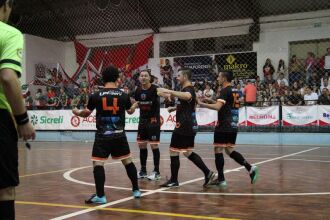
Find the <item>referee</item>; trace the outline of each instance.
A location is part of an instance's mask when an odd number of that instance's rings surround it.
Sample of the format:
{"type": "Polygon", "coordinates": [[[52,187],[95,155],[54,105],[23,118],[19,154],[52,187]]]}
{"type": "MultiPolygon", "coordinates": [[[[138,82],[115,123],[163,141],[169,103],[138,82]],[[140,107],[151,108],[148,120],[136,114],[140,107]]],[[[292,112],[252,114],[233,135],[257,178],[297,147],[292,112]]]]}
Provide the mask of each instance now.
{"type": "Polygon", "coordinates": [[[35,137],[35,131],[29,120],[26,109],[24,104],[20,87],[19,78],[22,72],[21,63],[22,59],[23,37],[20,31],[6,24],[10,15],[13,3],[13,0],[0,0],[0,116],[0,200],[0,220],[10,220],[15,219],[15,209],[14,205],[15,195],[15,187],[19,184],[18,165],[18,137],[22,137],[23,140],[34,139],[35,137]]]}

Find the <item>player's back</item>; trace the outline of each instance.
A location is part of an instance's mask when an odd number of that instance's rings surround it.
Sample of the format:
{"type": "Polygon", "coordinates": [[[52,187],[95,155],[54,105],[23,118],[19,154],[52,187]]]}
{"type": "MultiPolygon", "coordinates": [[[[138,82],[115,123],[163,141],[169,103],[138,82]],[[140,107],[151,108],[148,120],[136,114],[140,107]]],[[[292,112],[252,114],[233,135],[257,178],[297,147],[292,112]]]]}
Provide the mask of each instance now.
{"type": "Polygon", "coordinates": [[[125,128],[125,111],[131,107],[130,97],[125,93],[117,88],[105,88],[92,95],[88,103],[88,109],[96,109],[96,125],[98,134],[109,135],[116,133],[123,133],[125,128]]]}

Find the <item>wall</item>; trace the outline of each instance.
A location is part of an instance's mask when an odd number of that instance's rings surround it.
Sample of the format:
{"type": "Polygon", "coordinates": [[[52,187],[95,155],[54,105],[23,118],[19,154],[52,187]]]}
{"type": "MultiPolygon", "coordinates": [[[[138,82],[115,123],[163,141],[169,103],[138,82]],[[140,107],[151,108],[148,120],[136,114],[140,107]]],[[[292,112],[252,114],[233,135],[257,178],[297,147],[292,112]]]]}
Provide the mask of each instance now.
{"type": "MultiPolygon", "coordinates": [[[[27,83],[31,82],[34,78],[35,72],[35,64],[41,63],[48,64],[65,63],[65,44],[62,42],[47,39],[30,35],[25,34],[24,37],[25,42],[24,63],[23,61],[25,79],[22,79],[21,83],[27,83]]],[[[31,89],[32,95],[34,95],[35,89],[34,87],[30,87],[31,89]]]]}

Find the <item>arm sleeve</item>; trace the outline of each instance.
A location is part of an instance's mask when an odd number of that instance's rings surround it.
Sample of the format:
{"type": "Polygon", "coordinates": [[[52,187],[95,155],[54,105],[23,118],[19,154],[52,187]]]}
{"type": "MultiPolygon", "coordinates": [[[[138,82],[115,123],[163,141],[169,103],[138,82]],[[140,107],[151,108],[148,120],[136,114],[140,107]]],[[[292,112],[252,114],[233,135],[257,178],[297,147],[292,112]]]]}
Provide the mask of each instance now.
{"type": "Polygon", "coordinates": [[[23,39],[23,35],[18,31],[8,32],[2,36],[0,38],[0,46],[1,44],[0,51],[0,70],[3,69],[11,69],[17,72],[17,73],[20,78],[22,71],[22,61],[23,39]]]}

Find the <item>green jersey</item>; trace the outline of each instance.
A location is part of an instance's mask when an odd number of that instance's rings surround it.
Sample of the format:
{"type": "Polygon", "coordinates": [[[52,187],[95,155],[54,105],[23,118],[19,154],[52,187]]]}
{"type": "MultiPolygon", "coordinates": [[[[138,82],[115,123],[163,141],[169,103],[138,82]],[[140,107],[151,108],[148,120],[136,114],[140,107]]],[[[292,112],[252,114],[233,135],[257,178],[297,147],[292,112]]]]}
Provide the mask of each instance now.
{"type": "MultiPolygon", "coordinates": [[[[22,53],[24,41],[23,40],[23,36],[21,32],[15,28],[4,23],[0,21],[0,71],[4,69],[11,69],[15,71],[20,78],[22,71],[22,53]]],[[[0,109],[6,109],[11,112],[10,106],[5,96],[2,85],[0,83],[0,109]]]]}

